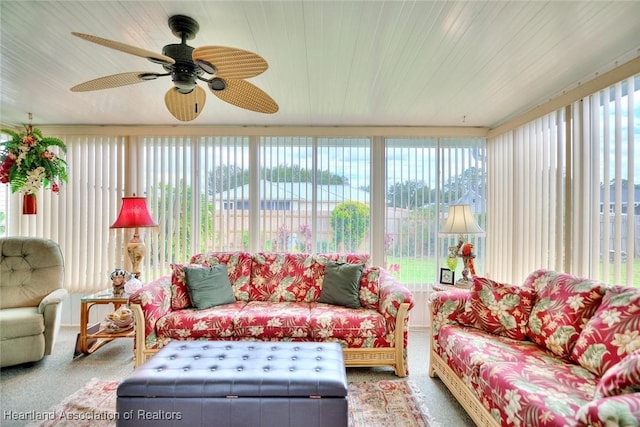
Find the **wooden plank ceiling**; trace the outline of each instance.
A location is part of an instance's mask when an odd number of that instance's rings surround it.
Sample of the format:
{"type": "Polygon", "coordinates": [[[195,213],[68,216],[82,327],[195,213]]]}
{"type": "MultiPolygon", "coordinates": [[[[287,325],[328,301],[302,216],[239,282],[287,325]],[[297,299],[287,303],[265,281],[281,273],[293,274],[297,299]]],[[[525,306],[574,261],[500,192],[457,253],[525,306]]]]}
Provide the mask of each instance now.
{"type": "Polygon", "coordinates": [[[640,55],[640,1],[505,2],[497,1],[195,1],[4,1],[0,2],[0,99],[0,120],[4,125],[26,123],[28,112],[33,112],[35,124],[182,124],[165,109],[164,94],[173,85],[169,77],[118,88],[89,92],[70,92],[72,86],[101,76],[132,71],[164,72],[160,65],[71,36],[72,31],[87,33],[161,53],[165,44],[180,43],[166,24],[169,16],[176,14],[190,15],[200,23],[200,30],[189,46],[218,45],[236,47],[261,54],[270,65],[266,72],[248,80],[272,96],[281,107],[276,114],[268,115],[240,109],[213,96],[204,82],[208,102],[199,117],[188,125],[351,126],[467,126],[494,127],[605,71],[640,55]]]}

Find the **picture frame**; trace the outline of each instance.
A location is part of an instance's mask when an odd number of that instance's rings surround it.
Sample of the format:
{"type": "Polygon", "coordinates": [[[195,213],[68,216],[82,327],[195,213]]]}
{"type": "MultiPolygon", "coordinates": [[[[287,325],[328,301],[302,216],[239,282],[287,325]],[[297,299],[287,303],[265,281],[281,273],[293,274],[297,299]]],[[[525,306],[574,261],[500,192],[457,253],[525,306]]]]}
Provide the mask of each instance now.
{"type": "Polygon", "coordinates": [[[441,268],[440,271],[440,284],[449,285],[454,285],[455,281],[455,271],[453,271],[447,268],[441,268]]]}

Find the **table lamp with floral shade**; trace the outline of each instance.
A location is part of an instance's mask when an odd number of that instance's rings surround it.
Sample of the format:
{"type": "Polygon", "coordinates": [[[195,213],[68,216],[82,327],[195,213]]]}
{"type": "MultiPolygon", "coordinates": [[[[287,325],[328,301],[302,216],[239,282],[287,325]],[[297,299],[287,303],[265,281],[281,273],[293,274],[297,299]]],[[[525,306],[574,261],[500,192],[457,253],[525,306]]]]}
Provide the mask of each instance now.
{"type": "Polygon", "coordinates": [[[456,286],[464,288],[469,288],[473,282],[472,277],[476,275],[473,261],[477,256],[473,253],[473,245],[469,242],[465,242],[465,235],[472,234],[484,234],[484,232],[477,223],[471,212],[470,204],[457,204],[449,206],[449,213],[445,225],[440,231],[440,235],[458,235],[458,240],[457,245],[449,247],[449,254],[447,260],[447,265],[453,272],[457,265],[457,258],[462,258],[463,264],[462,278],[456,282],[456,286]]]}
{"type": "Polygon", "coordinates": [[[0,183],[9,184],[12,193],[23,193],[23,214],[37,214],[37,202],[36,195],[41,188],[50,188],[54,193],[58,193],[60,183],[67,181],[66,162],[53,151],[53,147],[57,147],[61,151],[66,153],[66,146],[61,139],[53,137],[45,137],[42,132],[31,124],[32,114],[29,113],[30,124],[25,125],[25,131],[19,133],[9,129],[2,129],[1,132],[11,136],[9,140],[0,141],[0,183]]]}

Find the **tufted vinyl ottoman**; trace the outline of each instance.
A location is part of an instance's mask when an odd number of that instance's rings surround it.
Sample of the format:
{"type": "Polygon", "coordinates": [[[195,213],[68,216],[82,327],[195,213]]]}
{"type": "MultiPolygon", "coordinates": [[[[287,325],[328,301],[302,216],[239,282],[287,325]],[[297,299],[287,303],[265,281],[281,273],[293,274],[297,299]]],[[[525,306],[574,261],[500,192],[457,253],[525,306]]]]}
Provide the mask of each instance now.
{"type": "Polygon", "coordinates": [[[325,426],[330,427],[347,426],[348,414],[346,375],[341,347],[336,343],[289,342],[181,341],[173,341],[137,369],[117,387],[118,426],[211,426],[281,427],[292,426],[316,427],[325,426]]]}

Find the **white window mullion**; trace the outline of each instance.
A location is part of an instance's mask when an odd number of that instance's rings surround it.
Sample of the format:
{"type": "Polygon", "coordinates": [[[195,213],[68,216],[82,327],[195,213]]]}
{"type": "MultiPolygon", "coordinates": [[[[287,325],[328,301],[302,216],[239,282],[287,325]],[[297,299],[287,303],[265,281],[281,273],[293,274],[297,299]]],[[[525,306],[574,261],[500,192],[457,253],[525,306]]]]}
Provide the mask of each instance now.
{"type": "Polygon", "coordinates": [[[212,137],[201,137],[201,147],[199,147],[200,158],[202,170],[203,184],[202,195],[203,193],[203,206],[200,207],[202,226],[202,233],[200,237],[200,244],[204,249],[205,251],[212,246],[213,241],[211,237],[212,230],[210,229],[211,217],[210,207],[213,199],[212,194],[212,188],[210,178],[214,176],[211,158],[212,154],[211,148],[213,145],[211,141],[212,137]]]}
{"type": "Polygon", "coordinates": [[[610,117],[610,102],[608,91],[605,91],[602,96],[603,120],[602,162],[602,172],[603,194],[602,199],[598,201],[602,207],[600,214],[603,219],[602,230],[602,240],[601,247],[603,271],[601,276],[606,278],[610,277],[610,268],[611,234],[611,187],[610,164],[611,142],[610,137],[611,133],[609,117],[610,117]]]}
{"type": "Polygon", "coordinates": [[[317,171],[320,171],[318,159],[319,157],[318,137],[313,137],[310,142],[311,144],[311,167],[314,172],[311,184],[312,190],[310,203],[312,207],[311,218],[311,237],[310,248],[312,253],[317,253],[317,243],[321,234],[319,229],[320,225],[317,206],[319,206],[318,191],[318,178],[317,171]]]}
{"type": "Polygon", "coordinates": [[[550,121],[552,116],[548,115],[540,119],[539,136],[536,146],[536,151],[538,154],[538,159],[539,171],[541,179],[541,184],[538,190],[538,201],[541,214],[538,220],[539,249],[539,261],[538,265],[549,265],[550,259],[550,245],[548,227],[550,215],[550,205],[552,201],[552,196],[549,183],[550,182],[549,153],[553,146],[551,140],[551,125],[550,121]]]}
{"type": "Polygon", "coordinates": [[[528,129],[524,128],[518,130],[518,140],[514,145],[515,166],[514,175],[514,187],[515,191],[514,198],[514,213],[513,211],[514,221],[515,235],[521,237],[513,241],[514,247],[514,263],[513,267],[516,272],[520,272],[525,270],[523,263],[525,259],[524,247],[525,243],[529,241],[529,237],[526,233],[526,229],[529,225],[525,221],[524,202],[523,204],[524,196],[527,186],[530,182],[525,172],[526,164],[526,159],[528,155],[525,144],[523,142],[528,129]]]}
{"type": "MultiPolygon", "coordinates": [[[[589,210],[592,214],[590,220],[591,240],[599,241],[601,234],[601,220],[602,216],[600,213],[600,183],[601,173],[599,165],[601,164],[602,160],[600,156],[601,144],[601,125],[599,112],[602,101],[599,92],[588,98],[590,102],[589,114],[591,123],[590,130],[591,140],[590,149],[591,159],[590,164],[591,168],[589,188],[590,197],[589,210]]],[[[601,244],[596,245],[590,245],[591,251],[589,263],[590,267],[590,274],[596,277],[600,276],[600,271],[601,259],[607,256],[602,250],[601,244]]]]}
{"type": "Polygon", "coordinates": [[[187,198],[187,202],[191,205],[190,227],[191,233],[189,237],[191,242],[190,249],[192,254],[194,254],[202,252],[200,245],[202,241],[200,231],[203,221],[201,214],[202,194],[202,177],[206,175],[205,169],[201,163],[201,158],[200,153],[202,149],[200,137],[190,137],[190,156],[185,156],[185,175],[190,177],[191,185],[191,197],[185,192],[187,198]]]}
{"type": "MultiPolygon", "coordinates": [[[[233,212],[236,212],[236,203],[243,201],[245,196],[244,189],[231,188],[232,176],[228,173],[223,173],[220,181],[224,189],[225,198],[222,198],[218,207],[220,211],[218,226],[218,231],[220,238],[220,243],[222,250],[227,250],[230,244],[229,237],[229,230],[230,222],[233,212]]],[[[233,149],[227,149],[225,155],[224,161],[220,163],[220,168],[226,168],[233,163],[233,149]]],[[[223,154],[219,153],[222,160],[223,154]]]]}
{"type": "Polygon", "coordinates": [[[615,95],[614,103],[615,107],[615,127],[614,131],[615,137],[614,143],[615,149],[615,172],[615,185],[614,190],[615,194],[614,198],[615,202],[614,214],[615,212],[614,225],[614,283],[620,283],[621,277],[621,260],[622,238],[622,158],[622,113],[621,109],[622,99],[622,89],[621,84],[617,84],[614,91],[615,95]]]}
{"type": "Polygon", "coordinates": [[[590,104],[586,98],[585,100],[580,102],[580,136],[577,141],[580,146],[580,175],[577,175],[576,191],[580,193],[580,204],[581,208],[575,210],[579,217],[578,227],[574,229],[575,234],[579,237],[579,263],[576,271],[579,275],[588,276],[591,272],[591,253],[593,249],[589,243],[593,239],[591,224],[589,207],[591,198],[591,182],[592,178],[591,159],[591,135],[590,128],[591,124],[590,115],[590,104]]]}
{"type": "Polygon", "coordinates": [[[264,249],[262,234],[263,230],[265,230],[263,221],[261,223],[260,202],[260,194],[261,190],[260,185],[261,179],[260,175],[261,153],[260,148],[264,146],[267,138],[262,138],[254,136],[248,139],[248,152],[249,186],[250,190],[249,199],[249,225],[250,249],[253,253],[264,249]]]}
{"type": "MultiPolygon", "coordinates": [[[[154,178],[153,182],[155,186],[154,195],[157,201],[153,206],[160,207],[157,218],[161,228],[158,234],[158,248],[160,255],[158,269],[168,268],[170,258],[171,240],[169,231],[171,226],[169,219],[171,214],[170,207],[170,200],[168,192],[166,188],[169,181],[166,176],[169,171],[167,159],[168,155],[167,148],[163,142],[153,138],[147,138],[152,140],[154,173],[154,178]]],[[[155,274],[159,274],[159,270],[154,270],[155,274]]]]}
{"type": "Polygon", "coordinates": [[[556,130],[557,140],[554,169],[555,199],[556,203],[550,231],[555,238],[556,243],[555,258],[553,268],[558,271],[562,271],[565,264],[564,237],[566,233],[566,225],[564,221],[566,205],[565,206],[566,188],[565,183],[566,179],[564,167],[566,159],[566,147],[567,141],[565,131],[566,119],[563,108],[557,112],[556,130]]]}
{"type": "Polygon", "coordinates": [[[573,113],[572,130],[573,139],[572,144],[572,174],[570,175],[571,181],[571,195],[573,202],[571,213],[571,241],[572,249],[570,252],[571,262],[570,269],[578,274],[583,274],[580,262],[583,249],[581,246],[583,229],[581,222],[581,214],[578,208],[583,202],[581,188],[580,189],[582,174],[582,152],[583,148],[581,131],[582,127],[581,101],[574,103],[572,113],[573,113]]]}
{"type": "Polygon", "coordinates": [[[384,232],[370,232],[371,261],[373,265],[385,266],[386,254],[384,248],[384,244],[385,236],[388,230],[385,224],[387,207],[385,185],[386,178],[385,169],[385,140],[381,137],[373,137],[370,143],[371,163],[371,168],[369,172],[370,192],[370,209],[371,213],[370,224],[370,230],[384,230],[384,232]]]}
{"type": "Polygon", "coordinates": [[[634,241],[636,236],[635,219],[635,207],[636,203],[635,196],[635,188],[636,178],[634,169],[637,161],[635,149],[637,148],[634,133],[636,128],[635,115],[630,112],[636,112],[635,105],[635,95],[636,91],[633,77],[627,80],[627,113],[626,117],[627,121],[627,168],[628,172],[627,181],[627,228],[625,233],[626,237],[626,246],[625,248],[627,261],[626,264],[626,283],[633,283],[633,268],[634,262],[629,260],[634,260],[638,249],[636,249],[634,241]]]}
{"type": "Polygon", "coordinates": [[[549,136],[549,144],[543,148],[546,152],[549,159],[549,170],[545,173],[549,178],[549,185],[544,187],[549,188],[549,209],[546,216],[548,239],[548,245],[550,252],[547,262],[544,266],[561,271],[562,263],[563,224],[564,222],[563,210],[564,194],[564,172],[562,171],[565,146],[563,137],[564,133],[564,122],[561,112],[549,114],[549,126],[548,130],[549,136]]]}

